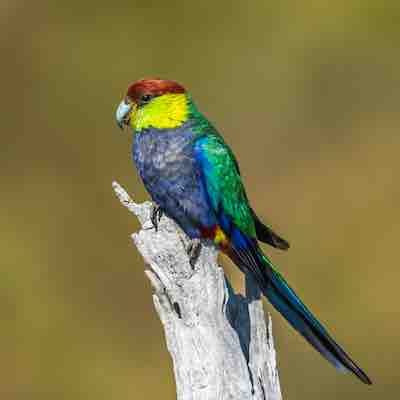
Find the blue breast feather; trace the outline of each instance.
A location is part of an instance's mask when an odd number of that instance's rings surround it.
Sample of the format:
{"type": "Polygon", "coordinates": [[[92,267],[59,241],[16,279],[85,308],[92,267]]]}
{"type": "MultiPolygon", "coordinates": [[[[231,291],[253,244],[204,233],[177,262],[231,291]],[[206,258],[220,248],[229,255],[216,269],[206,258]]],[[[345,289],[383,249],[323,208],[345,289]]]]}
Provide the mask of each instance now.
{"type": "Polygon", "coordinates": [[[162,130],[153,128],[146,129],[135,135],[132,149],[133,159],[146,188],[152,198],[163,210],[167,215],[176,221],[190,238],[201,238],[200,227],[213,227],[217,222],[216,216],[211,205],[202,180],[200,166],[195,157],[194,150],[194,145],[197,135],[193,130],[193,125],[189,122],[179,128],[162,130]]]}

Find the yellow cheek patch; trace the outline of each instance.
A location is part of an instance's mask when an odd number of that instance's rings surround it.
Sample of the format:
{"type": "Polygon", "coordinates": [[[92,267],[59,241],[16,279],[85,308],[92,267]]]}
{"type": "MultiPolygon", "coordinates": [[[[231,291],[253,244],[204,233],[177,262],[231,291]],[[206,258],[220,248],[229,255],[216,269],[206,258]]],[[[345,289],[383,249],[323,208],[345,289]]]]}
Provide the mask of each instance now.
{"type": "Polygon", "coordinates": [[[155,98],[147,104],[133,110],[131,114],[131,126],[137,131],[151,127],[162,129],[169,129],[178,127],[187,120],[189,112],[188,100],[186,94],[178,93],[180,94],[166,94],[155,98]]]}

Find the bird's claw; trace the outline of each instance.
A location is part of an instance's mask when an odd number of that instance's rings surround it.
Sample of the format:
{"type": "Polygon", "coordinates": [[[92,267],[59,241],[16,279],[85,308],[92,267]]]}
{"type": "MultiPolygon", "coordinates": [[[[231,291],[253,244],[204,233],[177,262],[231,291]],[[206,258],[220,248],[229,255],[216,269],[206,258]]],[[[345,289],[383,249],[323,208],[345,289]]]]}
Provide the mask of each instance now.
{"type": "Polygon", "coordinates": [[[188,253],[189,261],[190,265],[194,268],[195,265],[200,254],[201,248],[201,243],[200,239],[191,239],[186,249],[187,255],[188,253]]]}
{"type": "Polygon", "coordinates": [[[161,207],[157,205],[153,205],[151,212],[150,219],[156,232],[158,231],[158,225],[162,217],[163,213],[163,211],[161,207]]]}

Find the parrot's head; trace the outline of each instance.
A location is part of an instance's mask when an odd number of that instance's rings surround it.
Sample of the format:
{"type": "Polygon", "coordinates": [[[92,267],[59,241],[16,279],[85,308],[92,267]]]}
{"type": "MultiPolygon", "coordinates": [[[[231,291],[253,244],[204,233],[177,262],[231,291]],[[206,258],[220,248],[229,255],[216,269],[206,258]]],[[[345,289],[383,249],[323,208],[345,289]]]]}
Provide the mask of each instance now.
{"type": "Polygon", "coordinates": [[[171,80],[151,79],[145,79],[134,82],[129,86],[125,98],[119,105],[116,112],[116,120],[121,129],[129,125],[135,132],[139,132],[143,129],[152,127],[159,129],[175,128],[180,126],[187,120],[190,113],[190,98],[183,86],[171,80]]]}

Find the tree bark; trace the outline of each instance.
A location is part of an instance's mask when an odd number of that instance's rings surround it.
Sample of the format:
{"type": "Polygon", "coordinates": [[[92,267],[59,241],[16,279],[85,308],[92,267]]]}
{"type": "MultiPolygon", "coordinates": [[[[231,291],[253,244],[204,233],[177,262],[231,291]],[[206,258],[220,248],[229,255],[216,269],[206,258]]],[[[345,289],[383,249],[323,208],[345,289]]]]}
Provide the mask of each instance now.
{"type": "Polygon", "coordinates": [[[266,326],[264,313],[259,289],[251,277],[246,277],[246,296],[235,294],[217,261],[218,249],[209,241],[202,242],[200,255],[193,267],[187,254],[188,238],[172,220],[163,215],[156,231],[150,219],[152,203],[135,204],[127,193],[117,182],[113,182],[113,188],[121,203],[137,216],[142,227],[140,231],[131,236],[149,269],[145,271],[154,289],[153,302],[164,328],[167,346],[173,361],[178,400],[281,400],[280,384],[276,364],[276,357],[272,334],[272,325],[270,315],[266,326]]]}

